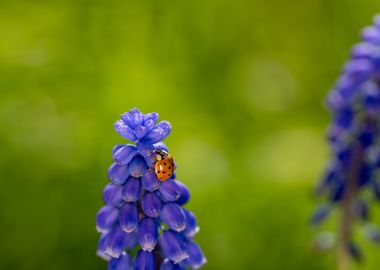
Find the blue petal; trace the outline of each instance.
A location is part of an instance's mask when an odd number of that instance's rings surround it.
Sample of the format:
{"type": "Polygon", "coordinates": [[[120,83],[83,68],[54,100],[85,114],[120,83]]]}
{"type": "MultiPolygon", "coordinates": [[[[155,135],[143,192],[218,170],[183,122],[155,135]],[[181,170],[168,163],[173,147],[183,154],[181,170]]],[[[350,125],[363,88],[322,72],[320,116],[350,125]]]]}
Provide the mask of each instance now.
{"type": "Polygon", "coordinates": [[[180,205],[182,205],[186,204],[189,200],[191,196],[189,191],[185,184],[179,181],[175,181],[180,188],[180,196],[176,202],[177,203],[180,205]]]}
{"type": "Polygon", "coordinates": [[[329,128],[327,134],[328,141],[333,145],[340,143],[341,140],[339,139],[341,138],[346,134],[348,133],[348,130],[344,130],[333,123],[329,126],[329,128]]]}
{"type": "Polygon", "coordinates": [[[374,193],[375,197],[379,202],[380,198],[380,184],[374,179],[375,180],[371,181],[371,186],[374,193]]]}
{"type": "Polygon", "coordinates": [[[348,168],[350,165],[353,155],[353,149],[349,147],[345,146],[343,146],[339,148],[341,149],[337,149],[336,154],[337,160],[343,169],[348,169],[348,168]]]}
{"type": "Polygon", "coordinates": [[[155,123],[156,122],[151,119],[148,120],[144,123],[144,127],[145,125],[147,131],[149,131],[154,128],[155,124],[155,123]]]}
{"type": "Polygon", "coordinates": [[[363,94],[363,95],[365,110],[371,114],[375,114],[379,112],[380,108],[380,90],[377,84],[371,81],[364,84],[361,90],[363,94]]]}
{"type": "Polygon", "coordinates": [[[184,211],[186,218],[186,228],[184,232],[184,233],[188,238],[192,238],[199,232],[199,228],[195,215],[191,211],[184,209],[182,210],[184,211]]]}
{"type": "Polygon", "coordinates": [[[334,184],[331,191],[330,198],[332,202],[337,202],[343,199],[343,197],[345,193],[346,187],[343,181],[341,180],[338,182],[334,183],[334,184]]]}
{"type": "Polygon", "coordinates": [[[162,235],[160,236],[159,240],[160,246],[165,256],[171,260],[175,263],[177,263],[182,261],[189,257],[186,250],[186,246],[180,234],[176,232],[170,230],[168,231],[164,231],[162,235]]]}
{"type": "Polygon", "coordinates": [[[160,185],[160,183],[156,176],[154,172],[147,171],[142,177],[141,180],[142,185],[144,189],[151,192],[156,190],[159,189],[160,185]]]}
{"type": "Polygon", "coordinates": [[[114,127],[117,133],[126,139],[130,140],[131,141],[136,141],[137,139],[135,135],[131,129],[121,120],[118,120],[114,125],[114,127]]]}
{"type": "Polygon", "coordinates": [[[121,148],[125,146],[125,144],[118,144],[114,146],[112,150],[112,155],[113,155],[121,148]]]}
{"type": "Polygon", "coordinates": [[[354,203],[354,211],[357,216],[362,220],[365,221],[369,219],[369,209],[368,204],[364,201],[360,199],[356,199],[354,203]]]}
{"type": "Polygon", "coordinates": [[[158,227],[156,223],[152,218],[147,217],[143,219],[140,222],[138,230],[138,240],[143,250],[148,251],[152,251],[155,247],[158,241],[158,227]]]}
{"type": "Polygon", "coordinates": [[[126,249],[132,251],[137,245],[138,244],[137,233],[138,232],[134,231],[130,233],[129,232],[126,242],[126,249]]]}
{"type": "Polygon", "coordinates": [[[181,194],[181,188],[173,179],[169,179],[169,180],[162,182],[159,189],[160,194],[162,197],[164,201],[171,202],[176,200],[179,199],[179,198],[181,194]]]}
{"type": "Polygon", "coordinates": [[[138,142],[137,145],[138,152],[142,155],[144,159],[147,166],[148,167],[152,167],[154,162],[155,162],[154,157],[156,156],[152,153],[155,149],[153,145],[151,144],[147,144],[140,142],[138,142]]]}
{"type": "Polygon", "coordinates": [[[166,150],[164,151],[169,152],[169,150],[165,143],[160,141],[161,142],[154,143],[153,146],[154,150],[166,150]]]}
{"type": "Polygon", "coordinates": [[[358,140],[363,148],[365,149],[371,146],[374,142],[376,134],[376,129],[375,131],[374,127],[368,126],[364,126],[358,136],[358,140]]]}
{"type": "Polygon", "coordinates": [[[143,115],[143,125],[148,129],[146,130],[151,130],[155,125],[157,121],[159,116],[158,113],[154,112],[152,113],[151,113],[143,115]]]}
{"type": "Polygon", "coordinates": [[[154,193],[146,192],[148,193],[144,194],[141,204],[143,212],[149,217],[158,217],[161,211],[162,205],[160,198],[155,194],[154,193]]]}
{"type": "Polygon", "coordinates": [[[369,58],[373,55],[375,51],[375,46],[372,44],[367,42],[363,42],[356,45],[352,48],[351,53],[352,58],[369,58]]]}
{"type": "Polygon", "coordinates": [[[134,270],[155,270],[155,258],[153,253],[141,250],[139,250],[136,256],[134,264],[134,270]]]}
{"type": "Polygon", "coordinates": [[[111,257],[106,253],[107,245],[107,234],[105,233],[103,234],[102,234],[99,240],[98,244],[97,253],[96,251],[97,256],[98,256],[107,261],[109,261],[111,257]]]}
{"type": "MultiPolygon", "coordinates": [[[[354,81],[354,79],[350,76],[346,74],[345,74],[337,80],[335,87],[335,90],[330,93],[329,97],[330,99],[333,97],[337,99],[338,96],[341,100],[340,101],[341,105],[346,105],[350,102],[353,95],[357,89],[358,83],[354,81]],[[335,93],[335,96],[331,95],[335,93]]],[[[334,102],[338,102],[336,100],[334,102]]]]}
{"type": "Polygon", "coordinates": [[[136,135],[137,139],[140,139],[146,135],[148,131],[147,128],[141,125],[137,126],[134,130],[134,134],[136,135]]]}
{"type": "Polygon", "coordinates": [[[324,252],[332,249],[332,248],[335,244],[335,234],[331,232],[326,232],[326,231],[318,234],[312,241],[311,246],[314,251],[319,252],[324,252]]]}
{"type": "Polygon", "coordinates": [[[121,185],[122,184],[126,181],[129,175],[128,166],[121,166],[115,163],[109,167],[108,174],[108,178],[115,184],[121,185]]]}
{"type": "Polygon", "coordinates": [[[116,208],[108,206],[103,206],[98,212],[96,216],[96,223],[98,232],[104,233],[110,231],[118,219],[119,213],[119,212],[118,208],[116,208]]]}
{"type": "Polygon", "coordinates": [[[377,244],[380,244],[380,232],[377,226],[373,224],[367,224],[363,229],[363,231],[366,237],[373,242],[377,244]]]}
{"type": "Polygon", "coordinates": [[[125,252],[123,252],[119,258],[113,258],[109,261],[107,270],[132,270],[132,260],[129,254],[125,252]]]}
{"type": "Polygon", "coordinates": [[[161,141],[169,135],[171,131],[172,127],[169,122],[165,121],[162,121],[154,128],[148,132],[146,136],[141,140],[147,143],[153,144],[161,141]]]}
{"type": "Polygon", "coordinates": [[[362,35],[362,39],[367,42],[377,45],[380,45],[380,32],[378,28],[371,26],[363,29],[361,35],[362,35]]]}
{"type": "Polygon", "coordinates": [[[141,184],[139,179],[133,177],[129,177],[126,183],[124,184],[122,192],[122,198],[127,202],[134,202],[138,200],[140,196],[141,188],[141,184]]]}
{"type": "Polygon", "coordinates": [[[182,264],[188,267],[192,267],[194,269],[198,269],[204,265],[207,261],[202,251],[199,246],[195,243],[191,241],[187,241],[189,242],[186,242],[186,251],[189,256],[188,258],[184,260],[181,264],[182,264]]]}
{"type": "Polygon", "coordinates": [[[139,178],[137,177],[142,177],[145,173],[147,169],[147,167],[143,158],[139,155],[137,156],[135,156],[129,165],[129,174],[134,177],[139,178]]]}
{"type": "Polygon", "coordinates": [[[122,201],[122,192],[123,186],[121,185],[117,185],[110,183],[104,188],[103,193],[103,198],[104,202],[108,205],[117,206],[119,206],[122,201]]]}
{"type": "Polygon", "coordinates": [[[119,220],[121,228],[122,228],[125,232],[130,233],[137,229],[138,223],[138,210],[136,205],[132,203],[126,203],[125,205],[121,207],[119,216],[119,220]]]}
{"type": "Polygon", "coordinates": [[[345,65],[344,69],[347,75],[350,76],[356,86],[364,81],[370,76],[373,71],[373,66],[372,62],[368,59],[352,59],[345,65]]]}
{"type": "Polygon", "coordinates": [[[363,164],[360,170],[359,179],[359,186],[361,187],[367,185],[370,181],[371,180],[372,168],[367,164],[363,164]]]}
{"type": "Polygon", "coordinates": [[[322,205],[318,206],[313,215],[310,221],[311,224],[314,225],[318,225],[320,224],[327,218],[331,211],[331,207],[327,205],[322,205]]]}
{"type": "Polygon", "coordinates": [[[118,258],[122,253],[127,246],[129,237],[129,234],[121,230],[120,226],[115,226],[112,231],[109,232],[106,236],[107,240],[106,241],[106,250],[105,252],[109,255],[114,258],[118,258]]]}
{"type": "Polygon", "coordinates": [[[178,232],[179,232],[183,231],[186,227],[186,218],[185,214],[183,210],[178,204],[174,203],[169,203],[164,205],[162,209],[161,216],[162,220],[167,224],[169,228],[178,232]]]}
{"type": "Polygon", "coordinates": [[[185,268],[183,268],[178,264],[174,264],[171,260],[167,259],[166,259],[161,263],[160,270],[185,270],[185,268]]]}
{"type": "Polygon", "coordinates": [[[337,110],[341,108],[346,105],[347,101],[337,89],[334,89],[330,91],[326,99],[326,105],[330,108],[334,110],[337,110]]]}
{"type": "Polygon", "coordinates": [[[136,155],[137,151],[136,147],[132,145],[125,145],[117,150],[114,154],[113,157],[113,161],[118,164],[121,165],[126,165],[131,162],[131,161],[134,157],[136,155]]]}
{"type": "Polygon", "coordinates": [[[138,142],[136,145],[137,148],[139,153],[145,157],[145,156],[150,157],[154,157],[154,153],[155,148],[153,144],[147,144],[142,142],[138,142]]]}
{"type": "Polygon", "coordinates": [[[348,248],[347,246],[350,255],[355,261],[360,262],[363,260],[363,255],[361,250],[358,245],[357,245],[351,241],[348,244],[348,248]]]}
{"type": "Polygon", "coordinates": [[[354,117],[354,113],[352,109],[350,108],[345,108],[335,113],[333,121],[333,123],[337,126],[342,129],[349,129],[351,126],[353,122],[354,117]]]}
{"type": "Polygon", "coordinates": [[[142,124],[143,118],[143,114],[136,108],[134,108],[130,110],[130,111],[123,114],[121,116],[122,121],[132,129],[133,129],[137,126],[142,124]]]}
{"type": "Polygon", "coordinates": [[[320,196],[326,193],[333,182],[333,181],[339,178],[339,169],[336,163],[337,162],[331,162],[325,172],[323,177],[319,184],[316,187],[315,192],[317,196],[320,196]]]}

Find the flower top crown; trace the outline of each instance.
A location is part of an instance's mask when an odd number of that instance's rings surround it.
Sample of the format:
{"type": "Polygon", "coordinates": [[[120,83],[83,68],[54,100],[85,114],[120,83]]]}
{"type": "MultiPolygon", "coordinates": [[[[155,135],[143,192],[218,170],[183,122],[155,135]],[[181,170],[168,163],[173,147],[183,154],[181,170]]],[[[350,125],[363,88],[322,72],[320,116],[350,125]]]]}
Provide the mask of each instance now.
{"type": "Polygon", "coordinates": [[[116,131],[123,137],[138,144],[138,143],[149,144],[154,144],[159,142],[166,138],[170,133],[172,128],[171,124],[167,121],[161,121],[156,125],[159,116],[158,113],[152,112],[154,113],[143,114],[138,108],[134,108],[127,112],[121,115],[121,119],[116,122],[114,126],[116,131]]]}

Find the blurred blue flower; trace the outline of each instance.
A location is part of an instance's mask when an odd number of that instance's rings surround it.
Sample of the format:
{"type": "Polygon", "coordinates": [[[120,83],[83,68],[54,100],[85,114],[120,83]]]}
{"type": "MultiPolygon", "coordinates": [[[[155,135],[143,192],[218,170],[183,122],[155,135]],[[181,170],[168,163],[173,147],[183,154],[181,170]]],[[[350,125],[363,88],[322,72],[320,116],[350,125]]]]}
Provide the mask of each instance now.
{"type": "Polygon", "coordinates": [[[153,151],[158,149],[167,151],[167,148],[161,141],[169,135],[172,127],[169,122],[165,121],[157,123],[158,117],[157,113],[144,114],[135,108],[121,115],[121,119],[115,123],[115,130],[123,137],[136,144],[118,144],[113,149],[113,164],[109,167],[108,176],[110,182],[103,191],[103,199],[106,205],[99,210],[96,217],[97,230],[102,234],[99,241],[97,254],[102,258],[108,261],[108,269],[123,270],[188,269],[186,268],[198,269],[206,263],[206,259],[198,245],[192,240],[199,229],[195,216],[192,212],[181,207],[190,199],[190,192],[184,184],[175,179],[175,174],[169,179],[163,182],[158,180],[152,168],[154,164],[153,151]]]}
{"type": "MultiPolygon", "coordinates": [[[[344,66],[341,74],[327,98],[327,104],[332,113],[332,121],[329,128],[328,135],[332,155],[323,178],[318,185],[316,191],[317,195],[326,195],[328,202],[318,206],[311,219],[311,223],[317,225],[326,219],[333,208],[338,208],[341,214],[341,220],[337,240],[337,247],[343,249],[355,259],[359,260],[361,253],[359,249],[352,241],[352,235],[353,223],[357,220],[367,223],[370,217],[369,205],[373,198],[380,200],[379,188],[380,150],[379,144],[380,136],[380,16],[374,18],[374,26],[365,28],[362,32],[362,42],[353,47],[350,58],[344,66]]],[[[373,233],[375,227],[371,226],[371,235],[380,235],[373,233]]]]}

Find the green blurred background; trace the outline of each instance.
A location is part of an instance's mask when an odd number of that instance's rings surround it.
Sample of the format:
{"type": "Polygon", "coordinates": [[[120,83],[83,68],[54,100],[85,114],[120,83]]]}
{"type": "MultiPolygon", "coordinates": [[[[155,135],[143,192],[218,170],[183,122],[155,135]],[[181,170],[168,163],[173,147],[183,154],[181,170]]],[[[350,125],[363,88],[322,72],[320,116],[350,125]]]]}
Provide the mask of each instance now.
{"type": "MultiPolygon", "coordinates": [[[[312,194],[312,189],[328,158],[328,149],[324,142],[324,134],[330,116],[323,106],[323,99],[338,74],[351,46],[359,40],[359,30],[370,23],[373,15],[380,10],[380,2],[365,0],[301,0],[287,1],[273,0],[113,1],[79,0],[25,1],[1,0],[0,8],[0,269],[106,269],[106,264],[95,256],[98,234],[95,229],[95,214],[102,205],[101,192],[107,182],[106,171],[111,162],[111,150],[114,144],[126,142],[113,131],[113,124],[122,112],[136,106],[144,112],[156,111],[174,127],[171,135],[165,140],[178,164],[177,175],[192,191],[192,200],[187,207],[197,214],[201,230],[196,238],[209,260],[204,269],[284,269],[295,270],[334,269],[334,256],[316,254],[310,249],[313,236],[327,227],[334,227],[333,221],[319,229],[308,228],[307,221],[317,201],[312,194]]],[[[357,238],[367,256],[364,264],[355,269],[378,269],[380,249],[368,243],[358,233],[357,238]]]]}

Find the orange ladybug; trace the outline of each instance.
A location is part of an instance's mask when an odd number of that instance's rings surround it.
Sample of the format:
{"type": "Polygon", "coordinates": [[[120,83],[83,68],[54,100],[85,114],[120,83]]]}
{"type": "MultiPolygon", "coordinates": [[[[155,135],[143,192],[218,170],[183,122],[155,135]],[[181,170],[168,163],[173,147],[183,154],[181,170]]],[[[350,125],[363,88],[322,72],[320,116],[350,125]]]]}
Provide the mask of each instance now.
{"type": "Polygon", "coordinates": [[[169,179],[173,174],[175,167],[174,161],[172,157],[167,151],[163,150],[155,150],[154,153],[155,155],[154,160],[155,158],[154,170],[157,177],[160,181],[165,181],[169,179]]]}

